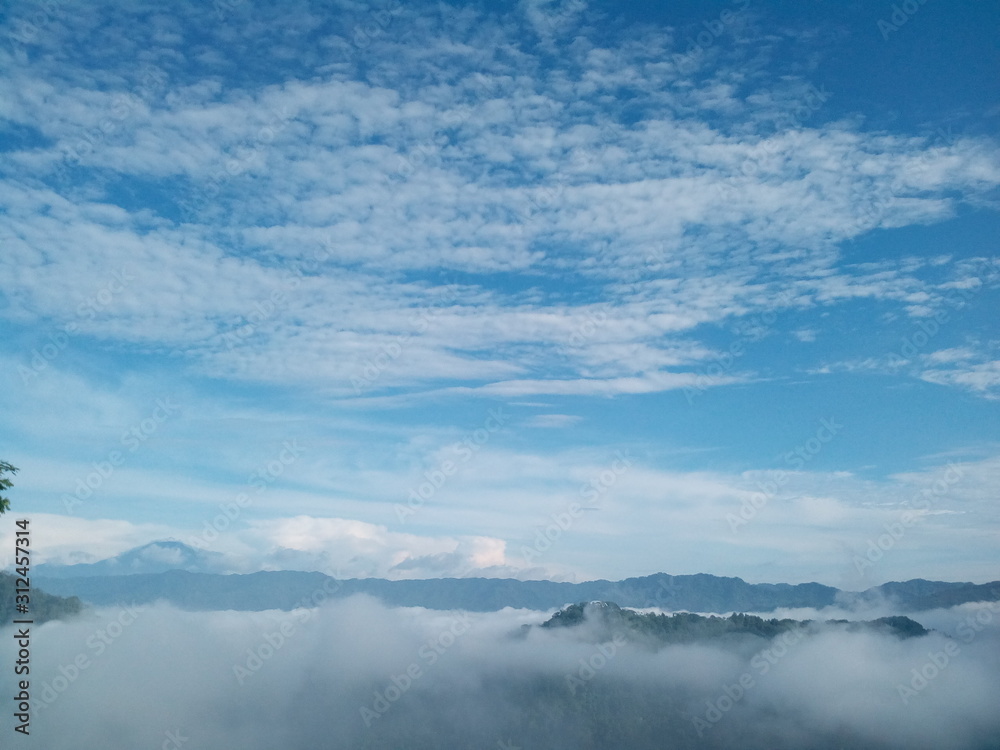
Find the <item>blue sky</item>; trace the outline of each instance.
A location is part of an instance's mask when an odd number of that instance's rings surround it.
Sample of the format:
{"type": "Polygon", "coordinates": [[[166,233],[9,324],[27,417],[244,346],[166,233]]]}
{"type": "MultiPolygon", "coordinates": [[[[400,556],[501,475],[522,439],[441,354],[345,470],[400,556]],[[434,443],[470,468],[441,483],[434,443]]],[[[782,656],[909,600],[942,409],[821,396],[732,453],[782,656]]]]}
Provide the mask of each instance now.
{"type": "Polygon", "coordinates": [[[577,0],[492,4],[245,2],[43,4],[5,10],[0,44],[0,263],[5,281],[0,292],[0,456],[21,468],[2,534],[12,537],[14,516],[33,518],[36,562],[94,562],[155,539],[176,539],[223,554],[228,571],[293,568],[388,578],[480,575],[579,580],[665,572],[737,575],[752,581],[817,581],[852,589],[910,577],[986,581],[998,578],[1000,443],[1000,339],[996,322],[1000,268],[998,8],[992,3],[602,3],[577,0]]]}

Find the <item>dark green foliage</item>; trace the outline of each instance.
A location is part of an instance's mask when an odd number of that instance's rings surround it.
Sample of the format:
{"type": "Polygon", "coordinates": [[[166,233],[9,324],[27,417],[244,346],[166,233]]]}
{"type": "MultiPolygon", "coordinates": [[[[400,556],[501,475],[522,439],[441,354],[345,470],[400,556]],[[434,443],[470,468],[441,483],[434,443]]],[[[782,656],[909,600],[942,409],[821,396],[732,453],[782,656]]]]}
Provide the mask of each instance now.
{"type": "MultiPolygon", "coordinates": [[[[12,481],[4,475],[17,473],[18,469],[9,463],[4,461],[0,461],[0,493],[10,489],[13,485],[12,481]]],[[[9,500],[1,494],[0,495],[0,515],[10,509],[9,500]]]]}
{"type": "Polygon", "coordinates": [[[922,636],[930,632],[919,623],[905,616],[889,616],[874,620],[873,623],[884,627],[893,632],[900,637],[905,638],[922,636]]]}
{"type": "MultiPolygon", "coordinates": [[[[788,619],[765,619],[753,615],[734,613],[728,617],[706,616],[689,613],[677,613],[670,615],[651,613],[645,614],[622,608],[611,602],[591,602],[571,605],[556,613],[540,627],[546,628],[575,627],[587,622],[597,625],[597,640],[608,639],[615,633],[622,633],[632,640],[646,640],[657,644],[684,643],[734,636],[750,635],[770,640],[785,632],[811,627],[814,622],[788,619]]],[[[928,632],[924,627],[906,616],[882,617],[873,621],[827,621],[827,625],[843,625],[850,631],[863,630],[888,633],[903,638],[923,635],[928,632]]]]}
{"type": "MultiPolygon", "coordinates": [[[[27,616],[37,624],[54,619],[65,619],[79,613],[82,608],[81,601],[75,596],[67,598],[52,595],[32,587],[30,593],[30,610],[27,616]]],[[[16,617],[26,617],[23,615],[15,615],[15,591],[17,587],[17,577],[7,573],[0,573],[0,623],[8,623],[16,617]]]]}

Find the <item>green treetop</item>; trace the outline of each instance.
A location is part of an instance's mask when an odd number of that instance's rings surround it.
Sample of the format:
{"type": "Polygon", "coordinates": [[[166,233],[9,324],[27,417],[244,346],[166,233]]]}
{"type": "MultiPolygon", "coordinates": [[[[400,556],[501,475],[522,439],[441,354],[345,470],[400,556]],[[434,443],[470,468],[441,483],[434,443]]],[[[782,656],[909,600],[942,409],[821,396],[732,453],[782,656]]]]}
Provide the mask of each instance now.
{"type": "MultiPolygon", "coordinates": [[[[4,475],[8,474],[14,475],[18,469],[9,463],[4,461],[0,461],[0,493],[6,490],[10,488],[13,484],[11,480],[4,475]]],[[[0,494],[0,515],[10,509],[10,503],[7,498],[0,494]]]]}

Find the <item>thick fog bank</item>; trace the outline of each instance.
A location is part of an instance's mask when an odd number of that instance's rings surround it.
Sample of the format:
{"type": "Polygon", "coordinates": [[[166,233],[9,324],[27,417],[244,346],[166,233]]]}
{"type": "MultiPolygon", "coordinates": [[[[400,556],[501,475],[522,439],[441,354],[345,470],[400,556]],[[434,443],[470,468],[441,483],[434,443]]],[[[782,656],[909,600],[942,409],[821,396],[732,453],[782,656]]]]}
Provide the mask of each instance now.
{"type": "Polygon", "coordinates": [[[15,734],[14,667],[19,647],[9,627],[3,630],[0,663],[9,675],[9,698],[0,730],[21,748],[115,750],[240,747],[249,750],[339,748],[803,748],[996,748],[1000,737],[1000,605],[966,605],[914,618],[939,632],[908,639],[828,628],[806,636],[790,633],[770,641],[754,637],[659,648],[621,638],[593,644],[589,627],[523,630],[521,625],[542,623],[549,613],[507,610],[486,615],[387,608],[370,599],[356,596],[312,611],[191,613],[160,606],[101,609],[69,622],[53,622],[31,629],[29,690],[33,706],[28,737],[15,734]]]}

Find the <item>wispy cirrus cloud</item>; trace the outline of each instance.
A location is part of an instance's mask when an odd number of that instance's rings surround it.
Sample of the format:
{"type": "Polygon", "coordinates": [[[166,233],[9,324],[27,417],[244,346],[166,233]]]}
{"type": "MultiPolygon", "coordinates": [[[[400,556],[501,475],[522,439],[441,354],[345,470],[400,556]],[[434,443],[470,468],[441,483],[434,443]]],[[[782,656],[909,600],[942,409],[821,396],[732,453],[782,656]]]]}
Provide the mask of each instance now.
{"type": "MultiPolygon", "coordinates": [[[[185,413],[102,490],[109,503],[147,516],[172,491],[191,516],[223,501],[286,435],[307,439],[319,458],[297,465],[301,478],[262,497],[257,512],[373,525],[384,547],[373,568],[384,572],[404,544],[391,509],[491,405],[525,404],[518,424],[420,513],[438,525],[406,560],[407,569],[460,571],[475,557],[455,540],[489,537],[510,545],[520,538],[503,509],[529,514],[549,502],[560,475],[581,483],[602,470],[592,455],[566,456],[597,444],[626,445],[639,430],[652,445],[692,445],[705,456],[740,444],[744,453],[681,468],[667,461],[647,474],[635,467],[618,489],[648,478],[628,504],[670,528],[691,560],[699,532],[733,554],[724,517],[764,470],[758,444],[783,448],[795,410],[850,409],[861,400],[885,410],[871,374],[986,404],[996,396],[996,354],[987,311],[995,300],[997,262],[987,226],[1000,180],[1000,147],[986,126],[928,134],[938,123],[975,121],[941,109],[927,126],[875,115],[854,90],[863,75],[831,76],[832,19],[773,19],[766,8],[735,5],[733,18],[638,18],[605,4],[531,2],[493,7],[295,3],[278,8],[251,3],[177,4],[168,9],[144,2],[13,13],[15,32],[0,50],[3,160],[0,181],[5,385],[9,386],[9,445],[36,445],[52,504],[163,394],[184,395],[185,413]],[[809,56],[781,52],[812,39],[809,56]]],[[[884,482],[892,468],[948,446],[909,444],[890,460],[895,438],[871,458],[836,456],[769,507],[800,550],[857,520],[856,499],[873,486],[830,490],[860,465],[877,464],[884,482]]],[[[626,538],[636,526],[600,521],[603,538],[626,538]]],[[[573,565],[603,576],[584,551],[576,550],[573,565]]],[[[780,533],[759,542],[779,556],[780,533]]]]}

